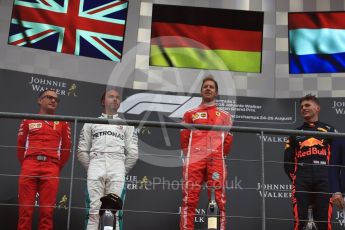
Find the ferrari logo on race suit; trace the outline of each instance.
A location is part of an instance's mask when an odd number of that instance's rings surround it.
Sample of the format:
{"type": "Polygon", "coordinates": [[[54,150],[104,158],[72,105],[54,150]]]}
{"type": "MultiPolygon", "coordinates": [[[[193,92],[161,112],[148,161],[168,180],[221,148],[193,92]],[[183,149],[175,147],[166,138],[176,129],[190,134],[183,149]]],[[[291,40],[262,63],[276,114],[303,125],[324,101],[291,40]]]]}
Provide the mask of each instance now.
{"type": "Polygon", "coordinates": [[[55,130],[57,125],[59,124],[59,121],[54,121],[54,125],[53,129],[55,130]]]}
{"type": "Polygon", "coordinates": [[[29,130],[36,129],[38,129],[42,127],[42,123],[30,123],[29,126],[29,130]]]}
{"type": "Polygon", "coordinates": [[[195,113],[192,117],[192,119],[193,121],[199,119],[207,119],[207,112],[199,112],[195,113]]]}
{"type": "Polygon", "coordinates": [[[216,116],[220,116],[222,114],[218,111],[216,111],[216,116]]]}
{"type": "Polygon", "coordinates": [[[219,180],[220,178],[220,174],[217,172],[213,172],[212,177],[213,180],[219,180]]]}

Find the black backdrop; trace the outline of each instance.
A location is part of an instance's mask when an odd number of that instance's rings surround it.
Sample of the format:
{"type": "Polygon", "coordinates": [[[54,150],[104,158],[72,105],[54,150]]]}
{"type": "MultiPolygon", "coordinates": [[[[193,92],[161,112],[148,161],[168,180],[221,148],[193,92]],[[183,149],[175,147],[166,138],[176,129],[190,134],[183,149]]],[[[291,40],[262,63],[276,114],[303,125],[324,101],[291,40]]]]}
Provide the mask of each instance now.
{"type": "MultiPolygon", "coordinates": [[[[180,186],[182,173],[179,146],[179,131],[174,129],[141,127],[139,134],[140,159],[127,178],[128,183],[125,206],[124,229],[158,229],[177,230],[179,225],[179,210],[181,202],[181,191],[180,186]]],[[[5,70],[0,70],[0,106],[2,112],[36,113],[38,109],[36,102],[38,91],[46,87],[60,90],[62,101],[56,114],[77,116],[98,117],[101,112],[100,97],[106,86],[92,83],[82,82],[5,70]]],[[[234,142],[232,151],[227,160],[228,170],[227,199],[228,229],[240,229],[244,230],[261,229],[262,213],[261,186],[261,136],[253,133],[234,133],[234,142]]],[[[264,135],[265,167],[266,229],[292,229],[292,216],[290,183],[283,171],[284,136],[264,135]]],[[[233,113],[236,126],[266,127],[292,129],[296,127],[302,122],[298,115],[298,99],[275,99],[221,96],[218,105],[233,113]]],[[[19,164],[16,158],[16,137],[20,120],[1,118],[0,123],[0,184],[0,223],[1,229],[16,229],[18,213],[17,199],[19,164]]],[[[191,106],[198,102],[198,95],[177,95],[173,93],[151,92],[128,89],[123,89],[123,103],[121,109],[125,118],[130,119],[161,121],[181,121],[178,115],[187,109],[185,105],[191,106]],[[149,98],[159,98],[157,103],[152,103],[140,95],[145,94],[149,98]],[[164,102],[166,95],[176,97],[176,101],[172,100],[164,102]]],[[[72,201],[70,229],[83,229],[85,213],[85,183],[86,173],[75,158],[72,197],[69,194],[71,183],[72,157],[63,170],[58,198],[59,202],[65,194],[72,201]]],[[[321,120],[335,126],[341,132],[345,130],[343,119],[345,99],[339,98],[321,98],[321,120]]],[[[68,211],[63,206],[55,210],[55,229],[67,229],[68,211]]],[[[334,229],[341,229],[345,226],[342,212],[334,209],[333,222],[334,229]]],[[[202,214],[206,203],[206,192],[202,191],[198,212],[202,214]]],[[[204,218],[201,216],[196,218],[197,228],[201,228],[204,218]]],[[[78,124],[76,133],[78,138],[82,124],[78,124]]]]}

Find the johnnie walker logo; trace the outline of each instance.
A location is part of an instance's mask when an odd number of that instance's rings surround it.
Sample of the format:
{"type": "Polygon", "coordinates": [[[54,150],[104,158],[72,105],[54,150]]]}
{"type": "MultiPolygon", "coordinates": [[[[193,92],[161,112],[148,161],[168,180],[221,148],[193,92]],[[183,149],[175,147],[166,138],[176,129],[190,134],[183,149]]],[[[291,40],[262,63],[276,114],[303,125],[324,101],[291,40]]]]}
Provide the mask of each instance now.
{"type": "Polygon", "coordinates": [[[337,115],[341,115],[345,114],[345,101],[342,101],[334,100],[332,104],[332,107],[331,107],[335,112],[337,115]]]}
{"type": "Polygon", "coordinates": [[[29,79],[29,84],[34,92],[41,92],[50,89],[54,90],[58,95],[65,96],[71,96],[76,97],[77,95],[77,86],[75,83],[69,84],[67,82],[61,81],[58,79],[55,80],[47,79],[43,77],[39,77],[31,76],[30,81],[29,79]]]}

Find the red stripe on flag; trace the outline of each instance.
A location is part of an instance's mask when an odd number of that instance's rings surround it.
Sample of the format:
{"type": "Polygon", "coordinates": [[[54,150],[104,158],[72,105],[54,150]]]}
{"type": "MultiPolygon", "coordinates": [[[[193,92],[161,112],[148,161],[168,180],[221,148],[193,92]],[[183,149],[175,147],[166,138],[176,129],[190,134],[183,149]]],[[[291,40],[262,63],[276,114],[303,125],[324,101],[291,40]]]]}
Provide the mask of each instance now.
{"type": "Polygon", "coordinates": [[[110,48],[109,49],[108,45],[103,42],[103,41],[96,37],[92,36],[91,36],[93,39],[106,49],[114,55],[119,59],[122,57],[119,55],[110,48]]]}
{"type": "Polygon", "coordinates": [[[48,6],[51,6],[49,3],[44,0],[41,0],[41,2],[48,6]]]}
{"type": "Polygon", "coordinates": [[[114,3],[110,5],[103,7],[100,8],[90,12],[87,13],[89,14],[94,14],[106,9],[108,9],[112,7],[116,7],[115,6],[123,4],[123,2],[118,2],[114,3]]]}
{"type": "Polygon", "coordinates": [[[219,28],[204,26],[198,26],[174,23],[166,23],[154,22],[152,28],[152,32],[151,45],[160,45],[164,47],[187,47],[207,49],[215,49],[230,50],[245,51],[262,52],[262,32],[230,29],[219,28]]]}
{"type": "Polygon", "coordinates": [[[336,12],[332,13],[320,12],[316,13],[312,12],[314,13],[293,13],[289,14],[288,21],[288,26],[290,30],[295,29],[299,29],[303,28],[314,29],[326,28],[339,29],[345,29],[345,13],[343,12],[336,12]]]}
{"type": "Polygon", "coordinates": [[[79,7],[80,1],[78,0],[68,0],[68,5],[67,14],[64,15],[64,19],[65,23],[68,23],[68,25],[64,25],[65,29],[63,40],[62,53],[74,54],[75,49],[76,45],[76,37],[77,23],[73,22],[80,17],[78,17],[79,13],[79,7]]]}
{"type": "Polygon", "coordinates": [[[40,33],[33,35],[32,36],[23,38],[19,40],[15,41],[9,44],[12,45],[18,45],[22,43],[22,42],[26,42],[28,40],[32,41],[33,40],[41,36],[43,36],[52,32],[54,32],[54,30],[48,30],[44,31],[40,33]]]}

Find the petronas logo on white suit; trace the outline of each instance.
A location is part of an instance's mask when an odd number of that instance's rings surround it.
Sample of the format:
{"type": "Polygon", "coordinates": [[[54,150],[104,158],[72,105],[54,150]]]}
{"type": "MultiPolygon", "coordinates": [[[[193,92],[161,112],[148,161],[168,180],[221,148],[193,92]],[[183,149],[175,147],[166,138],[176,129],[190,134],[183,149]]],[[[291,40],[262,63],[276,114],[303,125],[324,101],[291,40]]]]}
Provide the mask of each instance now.
{"type": "Polygon", "coordinates": [[[92,138],[97,138],[103,136],[112,136],[120,138],[122,140],[124,140],[124,136],[125,135],[121,134],[111,131],[101,131],[103,132],[94,133],[92,136],[92,138]]]}

